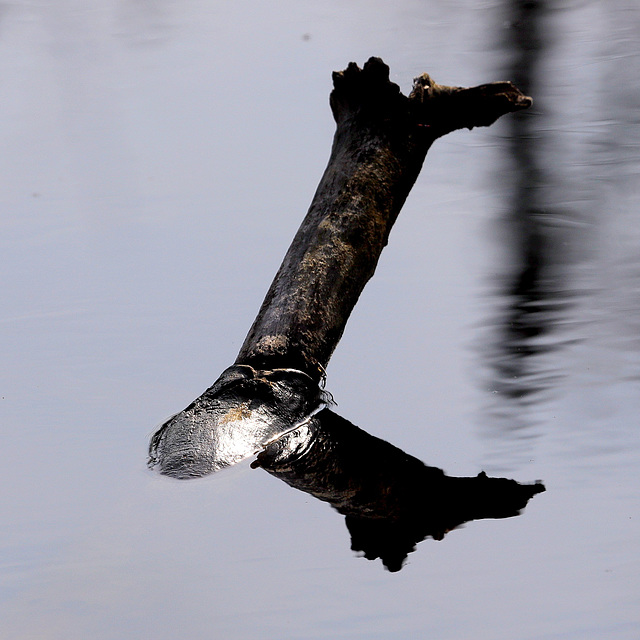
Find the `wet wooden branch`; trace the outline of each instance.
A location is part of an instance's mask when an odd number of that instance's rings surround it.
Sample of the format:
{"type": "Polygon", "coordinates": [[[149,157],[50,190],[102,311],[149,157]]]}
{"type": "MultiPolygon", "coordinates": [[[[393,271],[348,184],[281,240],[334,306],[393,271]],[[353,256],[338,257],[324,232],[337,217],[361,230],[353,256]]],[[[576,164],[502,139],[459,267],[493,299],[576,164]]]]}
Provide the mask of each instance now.
{"type": "Polygon", "coordinates": [[[184,478],[208,473],[257,451],[265,443],[322,407],[318,386],[328,362],[341,337],[350,314],[368,280],[372,276],[393,225],[421,169],[428,150],[436,139],[456,129],[489,125],[504,114],[528,107],[532,102],[507,81],[466,88],[439,86],[426,74],[415,79],[411,95],[404,96],[397,85],[389,81],[389,69],[380,58],[371,58],[361,69],[353,62],[344,71],[334,73],[330,103],[337,126],[330,158],[308,212],[289,249],[234,364],[196,401],[169,421],[155,434],[150,447],[150,464],[159,464],[161,471],[184,478]],[[304,402],[294,399],[302,394],[304,402]]]}

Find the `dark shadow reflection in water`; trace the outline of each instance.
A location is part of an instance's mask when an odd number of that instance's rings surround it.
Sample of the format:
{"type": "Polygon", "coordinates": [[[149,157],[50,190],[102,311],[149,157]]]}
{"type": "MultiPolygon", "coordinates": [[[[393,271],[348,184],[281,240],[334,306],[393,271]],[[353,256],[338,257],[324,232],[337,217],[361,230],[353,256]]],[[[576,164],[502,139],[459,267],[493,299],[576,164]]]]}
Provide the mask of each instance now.
{"type": "Polygon", "coordinates": [[[380,558],[388,571],[400,571],[408,554],[427,536],[439,541],[450,531],[469,521],[487,518],[505,518],[518,515],[532,496],[545,490],[541,483],[522,485],[512,480],[501,478],[489,478],[482,472],[476,477],[448,477],[441,469],[430,467],[387,442],[365,432],[328,409],[324,409],[313,417],[308,423],[272,442],[258,456],[252,467],[261,467],[291,486],[328,503],[344,516],[351,538],[351,548],[371,560],[380,558]]]}
{"type": "Polygon", "coordinates": [[[535,96],[533,109],[512,115],[507,124],[509,128],[507,139],[511,158],[509,176],[511,184],[510,203],[504,221],[512,251],[511,274],[504,280],[503,293],[506,304],[496,351],[493,355],[496,378],[494,388],[504,396],[524,403],[534,401],[533,397],[553,384],[553,372],[536,370],[533,359],[557,347],[557,341],[551,337],[569,303],[562,265],[567,258],[565,238],[567,220],[571,219],[571,212],[554,207],[550,186],[549,165],[543,154],[544,138],[542,131],[544,107],[540,108],[541,64],[552,42],[552,32],[549,26],[552,15],[548,2],[516,0],[508,3],[506,27],[507,40],[505,49],[512,54],[508,75],[525,94],[535,96]]]}
{"type": "Polygon", "coordinates": [[[508,254],[507,266],[498,283],[497,312],[484,355],[489,368],[488,387],[493,393],[488,424],[483,430],[484,435],[493,440],[500,455],[499,469],[504,463],[504,447],[523,460],[530,458],[532,444],[538,436],[540,425],[532,408],[548,400],[557,388],[566,372],[558,365],[557,354],[578,337],[570,331],[571,315],[581,292],[573,277],[587,243],[582,204],[576,205],[586,186],[577,195],[575,181],[568,180],[569,173],[559,160],[558,137],[553,130],[554,91],[546,74],[561,39],[557,22],[562,12],[555,3],[545,0],[510,0],[502,6],[503,28],[502,46],[508,63],[503,71],[524,93],[534,98],[533,108],[514,115],[501,125],[507,128],[502,144],[508,152],[508,164],[500,169],[498,190],[506,187],[506,210],[500,221],[499,231],[508,254]]]}

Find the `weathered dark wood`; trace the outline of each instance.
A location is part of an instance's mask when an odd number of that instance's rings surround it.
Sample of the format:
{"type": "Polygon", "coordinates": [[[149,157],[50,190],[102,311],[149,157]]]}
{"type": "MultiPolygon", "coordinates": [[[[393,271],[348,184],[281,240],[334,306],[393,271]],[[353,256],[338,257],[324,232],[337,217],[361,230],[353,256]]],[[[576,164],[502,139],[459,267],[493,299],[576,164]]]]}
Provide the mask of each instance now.
{"type": "Polygon", "coordinates": [[[366,283],[373,274],[392,227],[421,169],[426,153],[435,139],[456,129],[490,125],[501,115],[528,107],[532,100],[524,96],[509,82],[500,82],[467,89],[436,85],[426,73],[415,80],[412,94],[404,96],[397,85],[389,81],[389,68],[379,58],[371,58],[361,70],[355,63],[333,76],[334,86],[330,101],[337,127],[329,162],[308,212],[289,249],[237,358],[236,364],[246,364],[262,369],[294,366],[318,380],[341,337],[349,316],[366,283]]]}
{"type": "Polygon", "coordinates": [[[345,71],[333,74],[334,89],[329,100],[337,126],[330,159],[308,212],[289,249],[236,360],[206,392],[164,424],[152,438],[149,462],[163,473],[181,478],[195,477],[216,471],[256,452],[279,436],[301,426],[327,404],[318,386],[326,366],[344,330],[346,322],[365,285],[372,276],[391,229],[419,173],[428,149],[436,139],[455,129],[489,125],[504,114],[528,107],[532,102],[507,81],[467,89],[436,85],[426,73],[415,80],[411,94],[407,98],[389,78],[389,69],[379,58],[371,58],[362,69],[352,62],[345,71]]]}

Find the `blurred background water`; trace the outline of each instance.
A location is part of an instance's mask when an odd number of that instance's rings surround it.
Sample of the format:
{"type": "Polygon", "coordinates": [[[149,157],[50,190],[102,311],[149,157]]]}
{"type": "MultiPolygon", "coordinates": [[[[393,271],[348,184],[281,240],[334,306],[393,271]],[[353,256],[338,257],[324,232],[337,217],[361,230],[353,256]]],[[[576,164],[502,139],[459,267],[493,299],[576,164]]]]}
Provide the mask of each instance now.
{"type": "Polygon", "coordinates": [[[227,3],[163,0],[0,3],[1,166],[0,451],[0,635],[1,639],[246,638],[632,639],[640,633],[640,226],[639,221],[640,6],[622,1],[336,2],[227,3]],[[145,470],[147,440],[158,424],[199,395],[233,360],[310,200],[327,160],[334,127],[328,106],[331,71],[380,55],[405,93],[424,70],[442,84],[470,85],[510,78],[535,99],[533,108],[486,129],[453,133],[435,144],[328,369],[328,383],[341,416],[451,475],[495,474],[547,485],[518,519],[475,521],[437,541],[422,541],[402,571],[392,574],[352,553],[343,519],[327,506],[244,464],[206,479],[183,483],[162,478],[145,470]]]}

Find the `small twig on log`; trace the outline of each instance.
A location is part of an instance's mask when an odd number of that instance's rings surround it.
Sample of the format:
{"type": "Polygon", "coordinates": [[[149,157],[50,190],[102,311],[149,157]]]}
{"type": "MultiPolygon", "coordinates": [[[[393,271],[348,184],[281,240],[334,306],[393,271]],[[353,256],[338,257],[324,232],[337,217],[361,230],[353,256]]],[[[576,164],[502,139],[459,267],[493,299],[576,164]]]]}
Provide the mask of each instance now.
{"type": "Polygon", "coordinates": [[[455,130],[464,128],[471,129],[481,126],[489,126],[503,115],[530,107],[533,99],[522,94],[511,82],[505,81],[486,84],[471,88],[453,87],[435,84],[427,73],[414,80],[414,87],[408,99],[416,101],[421,105],[419,118],[426,124],[430,123],[438,137],[455,130]]]}

